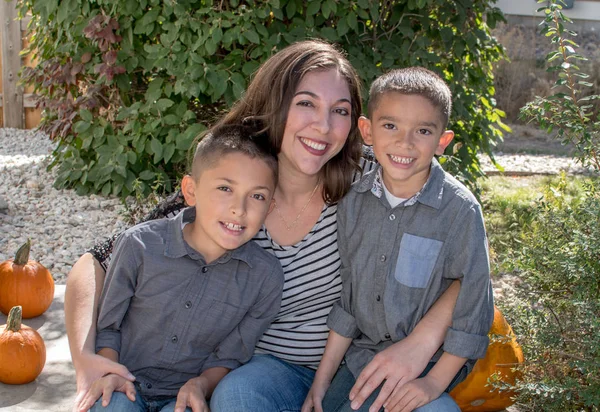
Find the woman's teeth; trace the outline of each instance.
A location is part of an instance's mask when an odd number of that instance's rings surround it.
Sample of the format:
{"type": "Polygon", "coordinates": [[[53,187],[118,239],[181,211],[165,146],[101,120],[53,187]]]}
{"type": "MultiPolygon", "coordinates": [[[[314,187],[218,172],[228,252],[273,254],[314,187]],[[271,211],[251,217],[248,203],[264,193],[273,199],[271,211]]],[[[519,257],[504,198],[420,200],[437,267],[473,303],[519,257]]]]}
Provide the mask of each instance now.
{"type": "Polygon", "coordinates": [[[306,145],[316,150],[326,150],[324,149],[328,146],[326,144],[322,143],[318,143],[308,139],[304,138],[300,138],[301,141],[306,145]]]}

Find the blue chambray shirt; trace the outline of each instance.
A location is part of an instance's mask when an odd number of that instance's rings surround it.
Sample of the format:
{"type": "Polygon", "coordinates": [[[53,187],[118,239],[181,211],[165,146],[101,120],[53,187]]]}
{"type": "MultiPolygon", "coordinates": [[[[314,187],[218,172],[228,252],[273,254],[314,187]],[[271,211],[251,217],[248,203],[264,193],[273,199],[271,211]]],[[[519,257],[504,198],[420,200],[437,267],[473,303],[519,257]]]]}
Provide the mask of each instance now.
{"type": "Polygon", "coordinates": [[[452,318],[452,325],[447,331],[444,343],[432,359],[437,362],[443,351],[469,359],[466,366],[470,372],[476,359],[485,356],[488,344],[488,334],[493,318],[493,301],[486,234],[480,206],[472,194],[459,182],[443,170],[437,161],[433,158],[429,179],[420,192],[392,209],[383,194],[381,166],[363,176],[340,203],[337,210],[338,242],[342,264],[341,274],[343,285],[341,300],[334,305],[328,319],[328,326],[342,336],[354,338],[344,360],[356,378],[375,354],[406,337],[445,290],[457,279],[461,281],[461,287],[452,318]]]}
{"type": "Polygon", "coordinates": [[[278,260],[252,240],[207,265],[202,256],[185,242],[182,231],[183,224],[195,220],[195,208],[187,208],[174,217],[146,222],[129,229],[117,240],[100,301],[96,349],[111,348],[119,352],[119,360],[134,374],[144,397],[176,396],[182,385],[208,368],[219,366],[234,369],[251,358],[256,343],[278,312],[283,288],[283,271],[278,260]]]}

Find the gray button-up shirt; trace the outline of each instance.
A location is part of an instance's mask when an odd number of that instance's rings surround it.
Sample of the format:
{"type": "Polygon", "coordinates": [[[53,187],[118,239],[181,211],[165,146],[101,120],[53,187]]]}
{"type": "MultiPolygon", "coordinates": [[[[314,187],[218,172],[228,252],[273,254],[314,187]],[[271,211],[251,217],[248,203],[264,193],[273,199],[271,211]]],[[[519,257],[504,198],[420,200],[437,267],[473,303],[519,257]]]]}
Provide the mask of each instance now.
{"type": "MultiPolygon", "coordinates": [[[[432,360],[437,362],[443,351],[462,357],[473,359],[484,357],[488,344],[488,334],[493,318],[493,302],[486,235],[480,206],[472,194],[459,182],[443,170],[434,158],[428,181],[419,193],[392,209],[383,194],[381,166],[366,175],[353,186],[349,194],[340,202],[337,213],[339,250],[342,262],[341,274],[343,285],[341,300],[335,304],[328,318],[328,326],[339,334],[354,339],[345,357],[349,369],[356,377],[375,354],[406,337],[445,290],[457,279],[461,281],[461,287],[452,318],[444,343],[432,360]]],[[[469,372],[475,361],[467,362],[469,372]]]]}
{"type": "Polygon", "coordinates": [[[96,348],[111,348],[119,352],[119,359],[136,377],[144,396],[175,396],[182,385],[208,368],[219,366],[234,369],[250,359],[257,341],[279,311],[283,286],[283,273],[279,260],[252,241],[226,254],[211,264],[207,264],[202,256],[185,242],[182,231],[183,224],[195,220],[195,208],[188,208],[173,218],[145,222],[128,230],[117,240],[100,302],[96,348]]]}

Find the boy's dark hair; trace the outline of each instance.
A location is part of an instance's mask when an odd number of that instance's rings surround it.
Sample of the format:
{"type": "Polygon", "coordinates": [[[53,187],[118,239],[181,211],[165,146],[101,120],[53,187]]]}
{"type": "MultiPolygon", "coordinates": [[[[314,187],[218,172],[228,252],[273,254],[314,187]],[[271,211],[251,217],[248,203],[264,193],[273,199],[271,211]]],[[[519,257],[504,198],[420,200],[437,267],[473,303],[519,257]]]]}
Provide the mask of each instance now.
{"type": "Polygon", "coordinates": [[[452,108],[452,95],[448,86],[440,76],[430,70],[420,67],[410,67],[406,68],[393,70],[381,76],[374,81],[370,89],[369,98],[368,111],[369,117],[372,117],[373,113],[377,106],[382,95],[391,92],[409,95],[419,95],[428,99],[434,107],[438,108],[442,117],[444,129],[447,126],[452,108]]]}
{"type": "Polygon", "coordinates": [[[257,158],[265,162],[273,173],[274,183],[277,184],[278,174],[278,162],[277,157],[265,133],[259,133],[257,126],[253,124],[235,125],[229,124],[216,127],[208,131],[197,145],[191,167],[191,173],[194,179],[198,179],[202,171],[213,166],[224,156],[231,153],[239,153],[244,154],[252,158],[257,158]]]}

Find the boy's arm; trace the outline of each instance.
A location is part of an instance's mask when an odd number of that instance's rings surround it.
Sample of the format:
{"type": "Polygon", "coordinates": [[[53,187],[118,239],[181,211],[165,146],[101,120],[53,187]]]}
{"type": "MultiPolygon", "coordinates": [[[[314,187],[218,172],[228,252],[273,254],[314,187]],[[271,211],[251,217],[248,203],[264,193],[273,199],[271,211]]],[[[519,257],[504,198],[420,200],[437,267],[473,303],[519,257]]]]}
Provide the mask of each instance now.
{"type": "Polygon", "coordinates": [[[125,233],[117,240],[109,269],[107,273],[103,291],[100,298],[97,325],[96,348],[97,352],[104,348],[109,348],[120,354],[121,350],[121,334],[120,330],[123,319],[129,307],[130,301],[135,292],[138,268],[135,249],[132,245],[133,241],[131,235],[125,233]]]}
{"type": "Polygon", "coordinates": [[[437,351],[443,344],[446,333],[452,322],[452,315],[460,288],[460,281],[454,281],[448,289],[443,293],[406,338],[390,346],[377,354],[373,359],[362,371],[350,392],[350,398],[353,402],[353,406],[359,407],[370,396],[374,389],[380,386],[384,382],[383,386],[373,405],[374,410],[379,410],[393,390],[403,385],[419,376],[437,351]]]}
{"type": "Polygon", "coordinates": [[[345,337],[332,330],[330,330],[325,350],[322,358],[320,362],[311,387],[302,408],[302,412],[322,412],[322,401],[331,382],[340,365],[343,358],[353,339],[345,337]]]}
{"type": "Polygon", "coordinates": [[[242,320],[208,357],[204,364],[205,369],[221,367],[231,370],[236,368],[249,361],[253,354],[256,343],[274,319],[279,311],[282,297],[284,280],[283,271],[279,262],[271,266],[271,272],[265,275],[266,276],[257,299],[242,320]]]}

